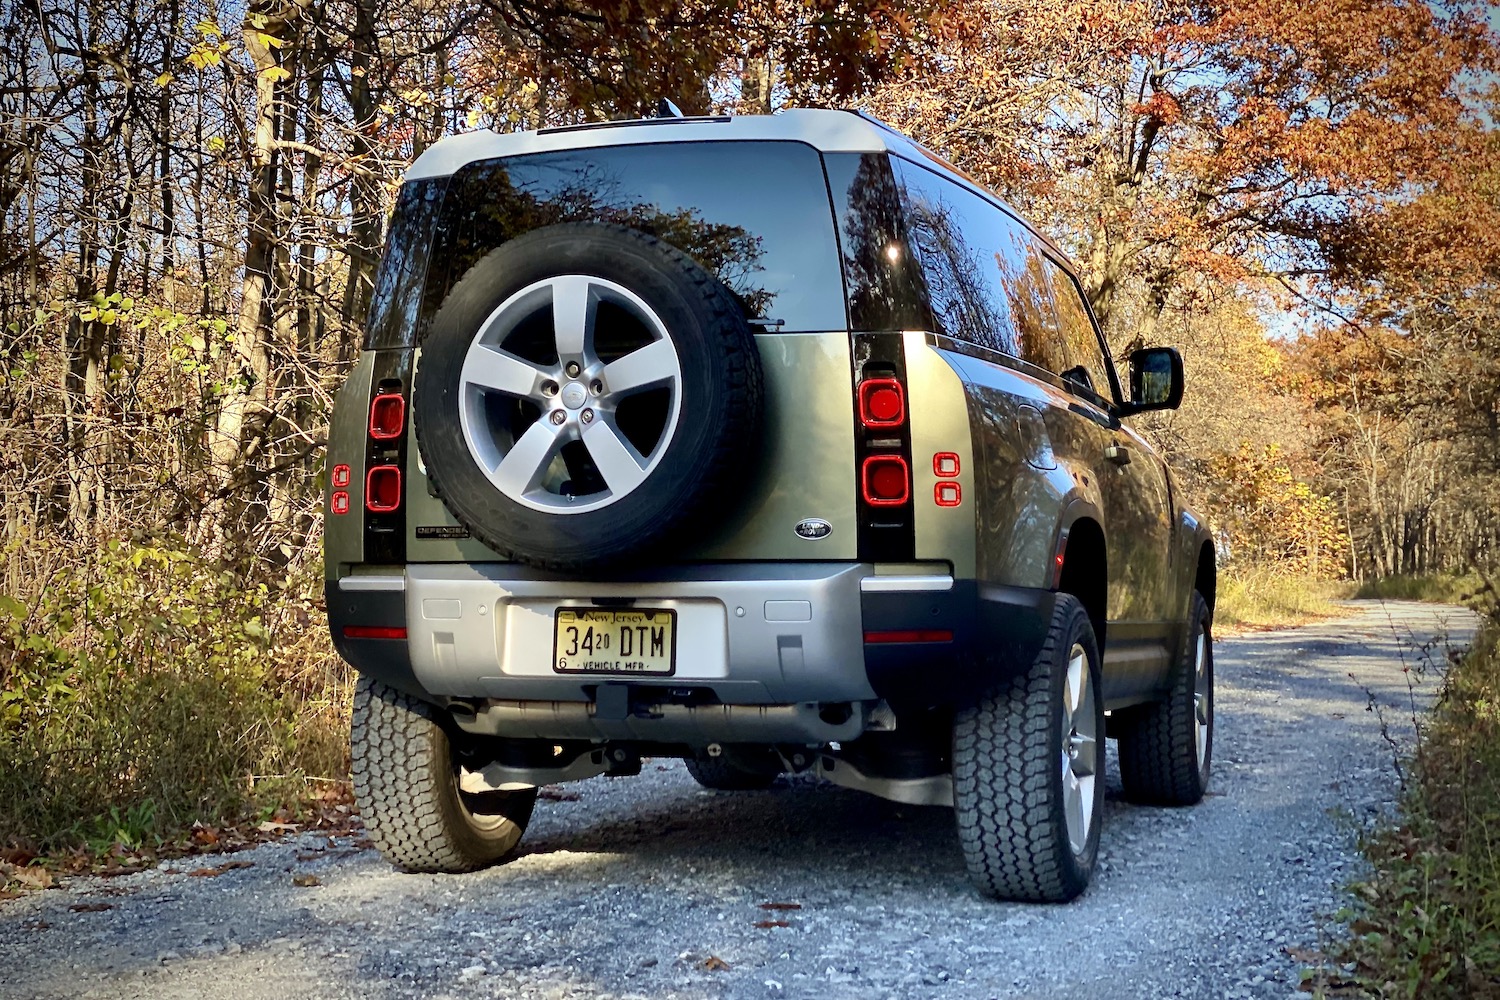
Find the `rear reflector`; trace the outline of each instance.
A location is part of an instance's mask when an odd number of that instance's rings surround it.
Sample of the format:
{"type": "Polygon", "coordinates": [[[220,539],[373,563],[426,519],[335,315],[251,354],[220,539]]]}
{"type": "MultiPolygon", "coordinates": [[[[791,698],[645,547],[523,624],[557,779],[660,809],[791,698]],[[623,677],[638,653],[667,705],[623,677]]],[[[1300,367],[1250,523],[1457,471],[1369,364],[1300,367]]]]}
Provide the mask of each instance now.
{"type": "Polygon", "coordinates": [[[863,496],[866,503],[879,507],[902,506],[908,501],[910,494],[910,469],[904,458],[892,455],[879,455],[866,458],[862,466],[861,477],[863,496]]]}
{"type": "Polygon", "coordinates": [[[331,509],[333,514],[338,515],[348,514],[351,503],[349,494],[341,490],[333,493],[331,499],[331,509]]]}
{"type": "Polygon", "coordinates": [[[401,470],[395,465],[376,466],[368,471],[366,486],[366,506],[369,511],[376,513],[389,513],[398,509],[401,502],[401,470]]]}
{"type": "Polygon", "coordinates": [[[859,390],[859,406],[861,423],[868,428],[891,428],[900,426],[905,420],[905,408],[904,391],[899,380],[888,378],[871,378],[860,383],[859,390]]]}
{"type": "Polygon", "coordinates": [[[958,476],[960,471],[960,459],[956,453],[936,453],[934,457],[934,472],[936,476],[944,478],[953,478],[958,476]]]}
{"type": "Polygon", "coordinates": [[[920,643],[952,642],[954,635],[951,630],[887,630],[883,631],[865,631],[863,641],[867,644],[920,643]]]}
{"type": "Polygon", "coordinates": [[[350,466],[343,464],[335,466],[332,472],[332,484],[335,489],[345,489],[350,485],[351,479],[351,470],[350,466]]]}
{"type": "Polygon", "coordinates": [[[934,497],[936,505],[943,507],[956,507],[961,505],[961,487],[959,483],[950,481],[936,483],[934,497]]]}
{"type": "Polygon", "coordinates": [[[378,440],[390,440],[400,438],[404,429],[404,418],[405,402],[403,397],[398,394],[383,394],[375,397],[371,404],[369,430],[371,438],[378,440]]]}
{"type": "Polygon", "coordinates": [[[370,639],[403,640],[407,639],[407,631],[406,627],[358,626],[350,625],[343,628],[344,637],[350,639],[370,639]]]}

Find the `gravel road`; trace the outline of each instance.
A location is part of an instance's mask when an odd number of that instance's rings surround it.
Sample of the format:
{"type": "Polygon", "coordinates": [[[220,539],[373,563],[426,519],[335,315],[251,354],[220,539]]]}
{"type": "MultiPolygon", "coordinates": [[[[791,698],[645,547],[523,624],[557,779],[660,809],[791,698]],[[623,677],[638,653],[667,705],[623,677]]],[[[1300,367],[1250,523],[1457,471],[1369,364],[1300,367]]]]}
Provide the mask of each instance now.
{"type": "MultiPolygon", "coordinates": [[[[1402,666],[1420,661],[1415,646],[1442,635],[1466,642],[1474,620],[1461,610],[1406,603],[1353,603],[1340,621],[1219,640],[1215,771],[1209,799],[1191,810],[1144,809],[1121,802],[1113,761],[1099,869],[1088,893],[1068,906],[1007,905],[983,900],[968,886],[948,809],[902,806],[798,778],[759,794],[699,791],[678,761],[649,761],[638,779],[598,779],[546,790],[518,858],[503,867],[463,877],[402,876],[349,840],[307,835],[231,855],[165,863],[174,870],[248,862],[213,878],[153,871],[111,879],[75,878],[56,889],[0,904],[0,997],[221,997],[230,1000],[363,997],[690,998],[1288,997],[1295,995],[1300,967],[1287,951],[1324,941],[1343,881],[1358,869],[1353,832],[1389,805],[1398,784],[1377,714],[1365,711],[1370,690],[1398,737],[1411,729],[1411,703],[1402,666]]],[[[1420,684],[1419,702],[1437,686],[1430,676],[1420,684]]]]}

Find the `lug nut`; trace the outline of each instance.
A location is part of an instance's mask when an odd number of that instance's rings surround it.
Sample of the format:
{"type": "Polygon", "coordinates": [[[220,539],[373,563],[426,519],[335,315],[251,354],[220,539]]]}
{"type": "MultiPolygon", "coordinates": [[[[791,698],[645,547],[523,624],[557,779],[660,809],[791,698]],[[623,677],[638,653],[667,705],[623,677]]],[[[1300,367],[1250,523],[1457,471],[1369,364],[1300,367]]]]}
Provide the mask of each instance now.
{"type": "Polygon", "coordinates": [[[569,362],[566,367],[566,371],[569,377],[575,378],[580,374],[581,368],[577,362],[569,362]]]}
{"type": "Polygon", "coordinates": [[[592,423],[595,416],[593,409],[584,409],[580,416],[581,421],[586,424],[592,423]]]}
{"type": "Polygon", "coordinates": [[[560,390],[558,384],[550,379],[542,383],[541,389],[544,395],[551,397],[557,395],[560,390]]]}
{"type": "Polygon", "coordinates": [[[592,393],[597,396],[602,394],[604,390],[604,386],[601,380],[596,379],[591,384],[590,388],[592,393]]]}
{"type": "Polygon", "coordinates": [[[559,410],[557,411],[553,411],[550,418],[552,423],[555,425],[560,425],[564,423],[566,419],[565,414],[559,410]]]}

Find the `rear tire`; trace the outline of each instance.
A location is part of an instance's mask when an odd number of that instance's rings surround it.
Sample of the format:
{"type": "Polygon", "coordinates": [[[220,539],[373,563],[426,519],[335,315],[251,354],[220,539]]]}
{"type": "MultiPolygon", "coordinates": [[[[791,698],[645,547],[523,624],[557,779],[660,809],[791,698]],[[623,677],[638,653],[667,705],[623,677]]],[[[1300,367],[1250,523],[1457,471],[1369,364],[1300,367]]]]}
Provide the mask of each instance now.
{"type": "Polygon", "coordinates": [[[1195,591],[1191,598],[1188,634],[1174,673],[1173,686],[1164,701],[1119,712],[1113,721],[1118,738],[1119,760],[1123,790],[1129,800],[1143,804],[1181,806],[1196,804],[1204,797],[1210,779],[1213,729],[1213,671],[1211,613],[1203,596],[1195,591]]]}
{"type": "Polygon", "coordinates": [[[537,794],[536,790],[461,794],[458,783],[459,766],[448,734],[436,720],[438,709],[367,677],[360,677],[356,685],[351,730],[354,793],[368,834],[385,858],[398,868],[414,872],[455,873],[473,871],[499,862],[514,850],[530,820],[537,794]]]}
{"type": "Polygon", "coordinates": [[[954,803],[959,836],[971,877],[984,893],[1004,900],[1065,903],[1087,887],[1097,858],[1103,804],[1103,704],[1099,689],[1100,659],[1092,627],[1083,605],[1071,595],[1059,595],[1044,646],[1029,669],[987,693],[977,704],[959,712],[954,721],[953,752],[954,803]]]}

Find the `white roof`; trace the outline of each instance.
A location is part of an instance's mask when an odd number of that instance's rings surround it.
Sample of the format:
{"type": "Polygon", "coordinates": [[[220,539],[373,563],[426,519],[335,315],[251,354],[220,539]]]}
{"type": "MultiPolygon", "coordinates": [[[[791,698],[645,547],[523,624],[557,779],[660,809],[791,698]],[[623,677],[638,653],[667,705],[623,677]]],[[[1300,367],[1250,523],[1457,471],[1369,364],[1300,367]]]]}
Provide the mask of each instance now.
{"type": "Polygon", "coordinates": [[[451,175],[470,162],[533,153],[675,141],[754,140],[787,140],[803,142],[823,152],[875,153],[901,150],[916,151],[915,144],[871,119],[845,111],[820,109],[793,109],[769,116],[740,116],[713,118],[661,118],[566,127],[504,134],[483,130],[443,139],[427,149],[406,172],[407,180],[451,175]]]}

